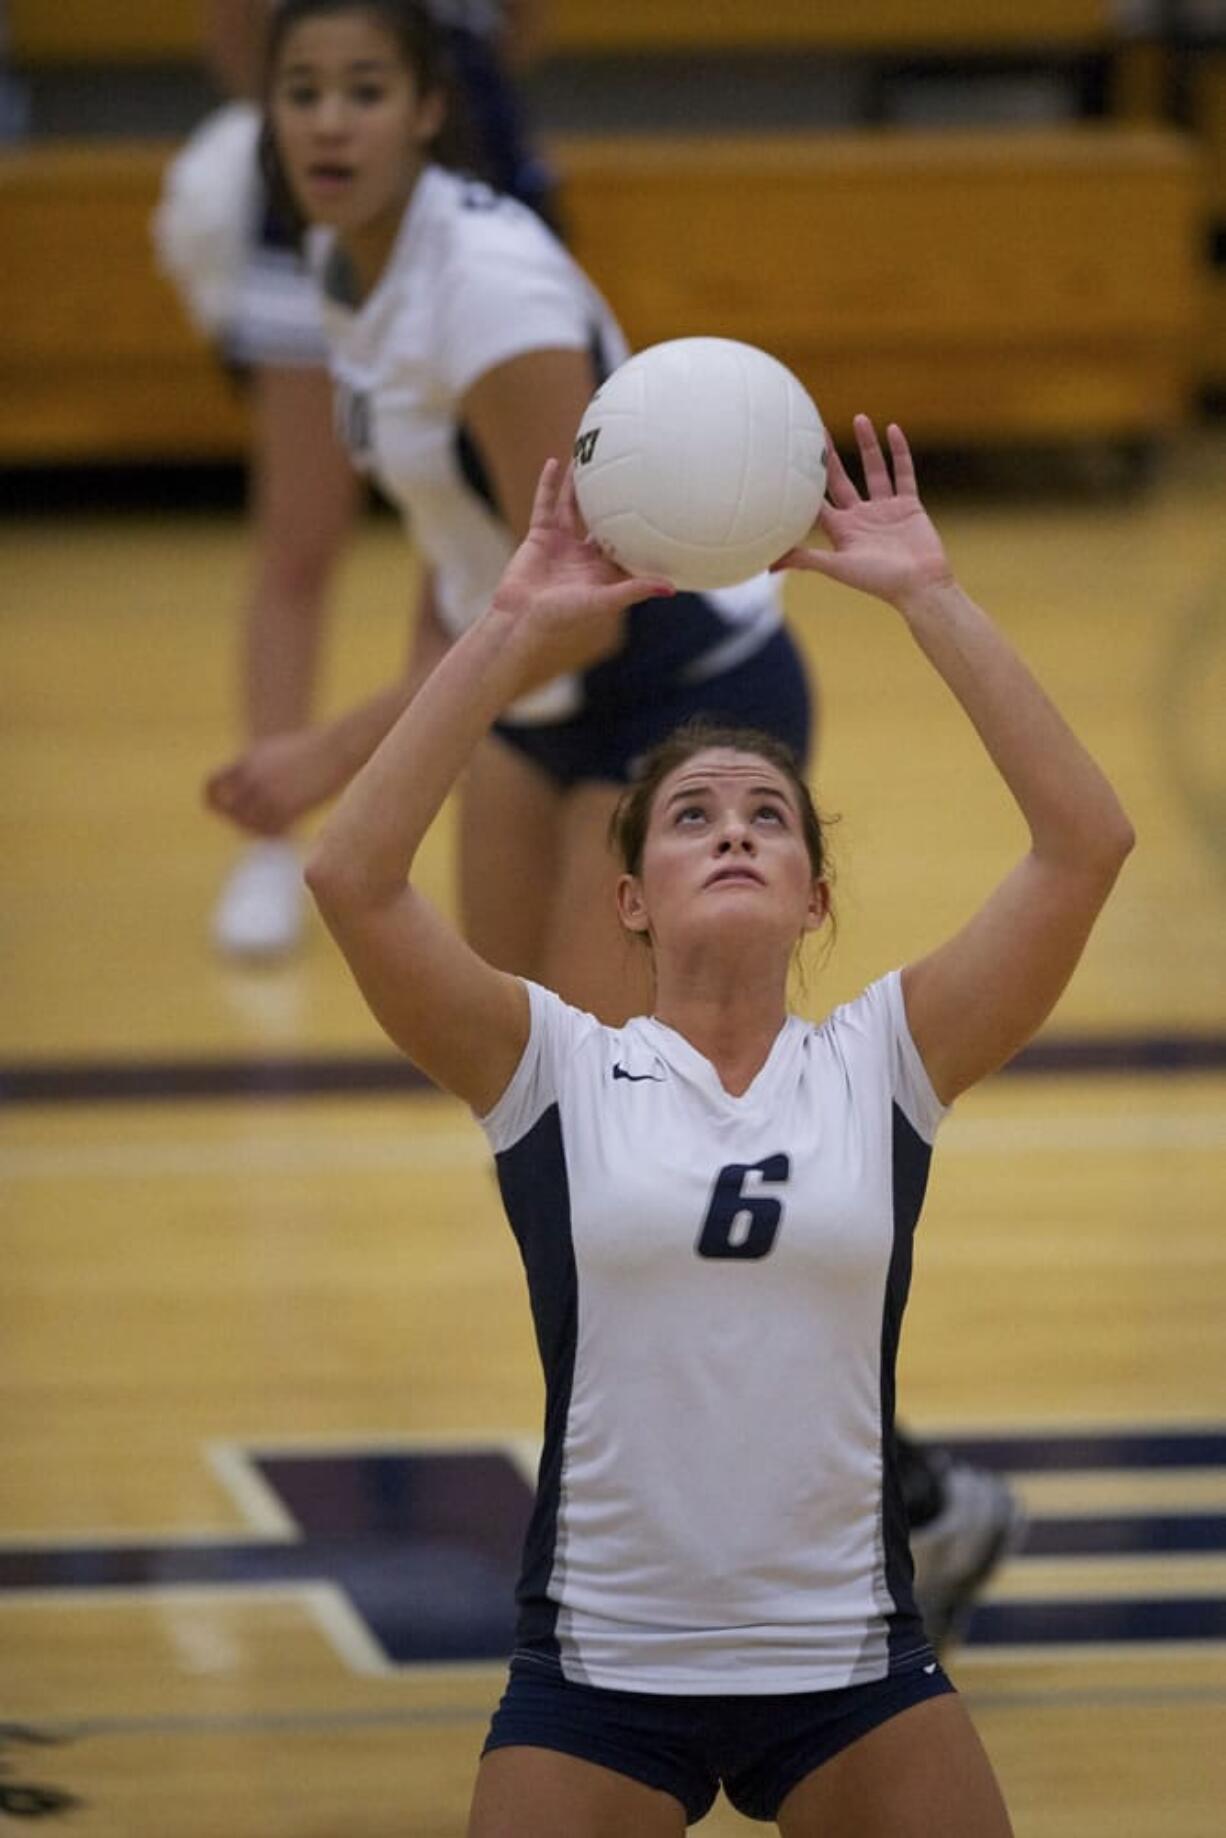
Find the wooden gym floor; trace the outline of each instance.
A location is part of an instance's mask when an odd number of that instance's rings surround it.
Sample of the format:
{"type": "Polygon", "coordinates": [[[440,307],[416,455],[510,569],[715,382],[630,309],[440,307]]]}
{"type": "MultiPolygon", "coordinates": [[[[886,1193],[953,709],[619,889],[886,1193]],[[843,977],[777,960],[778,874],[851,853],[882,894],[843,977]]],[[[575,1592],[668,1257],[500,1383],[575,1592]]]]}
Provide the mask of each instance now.
{"type": "MultiPolygon", "coordinates": [[[[229,747],[243,532],[237,516],[204,511],[5,518],[0,753],[3,1002],[0,1006],[0,1435],[0,1813],[99,1838],[457,1838],[500,1668],[510,1576],[541,1401],[521,1282],[476,1128],[460,1107],[402,1078],[318,926],[294,964],[257,974],[210,956],[205,921],[232,844],[198,804],[201,776],[229,747]]],[[[923,1225],[899,1391],[910,1424],[950,1435],[1017,1474],[1031,1530],[950,1661],[996,1761],[1022,1838],[1210,1838],[1226,1804],[1226,1250],[1222,1233],[1226,1159],[1226,433],[1189,434],[1143,496],[1115,500],[1054,482],[933,497],[965,584],[999,616],[1119,783],[1141,844],[1041,1048],[961,1103],[944,1136],[923,1225]]],[[[1020,828],[949,701],[884,612],[812,580],[791,585],[793,620],[821,674],[825,716],[818,789],[838,814],[840,936],[832,957],[811,967],[805,1003],[818,1012],[953,926],[1019,847],[1020,828]]],[[[346,562],[333,634],[328,697],[354,694],[398,661],[412,565],[390,520],[371,519],[346,562]]],[[[428,878],[447,900],[450,835],[443,821],[429,848],[428,878]]],[[[750,1829],[722,1803],[703,1829],[725,1835],[750,1829]]]]}

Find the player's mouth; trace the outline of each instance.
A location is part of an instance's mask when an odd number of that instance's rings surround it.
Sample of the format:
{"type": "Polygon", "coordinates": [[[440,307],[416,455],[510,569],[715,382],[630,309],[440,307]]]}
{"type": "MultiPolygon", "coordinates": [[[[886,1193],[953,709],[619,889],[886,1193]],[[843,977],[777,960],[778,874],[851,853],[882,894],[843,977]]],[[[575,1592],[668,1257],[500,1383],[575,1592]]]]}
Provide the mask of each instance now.
{"type": "Polygon", "coordinates": [[[765,886],[764,877],[756,870],[745,865],[739,865],[735,867],[728,866],[717,870],[704,881],[704,886],[709,887],[719,884],[743,884],[765,886]]]}
{"type": "Polygon", "coordinates": [[[337,162],[321,162],[312,163],[307,169],[306,177],[308,186],[312,193],[320,197],[335,197],[344,192],[353,182],[355,175],[354,168],[337,162]]]}

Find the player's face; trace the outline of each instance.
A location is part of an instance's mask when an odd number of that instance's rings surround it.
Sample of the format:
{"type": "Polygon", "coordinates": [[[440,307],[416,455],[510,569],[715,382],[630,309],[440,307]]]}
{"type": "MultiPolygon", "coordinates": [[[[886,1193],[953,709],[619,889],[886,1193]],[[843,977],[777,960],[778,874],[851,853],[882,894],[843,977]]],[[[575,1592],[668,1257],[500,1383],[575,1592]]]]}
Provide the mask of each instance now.
{"type": "Polygon", "coordinates": [[[272,127],[285,172],[301,209],[310,220],[352,234],[389,221],[397,222],[442,121],[443,103],[437,92],[423,96],[395,38],[373,13],[347,11],[307,18],[287,32],[274,70],[270,101],[272,127]]]}
{"type": "Polygon", "coordinates": [[[746,928],[759,929],[789,951],[800,933],[820,924],[825,912],[825,886],[814,881],[795,790],[784,773],[764,759],[732,750],[712,749],[695,756],[663,780],[655,796],[645,841],[641,874],[623,899],[623,918],[635,929],[649,929],[657,941],[714,924],[734,929],[743,939],[746,928]],[[634,895],[640,897],[645,925],[634,924],[634,895]]]}

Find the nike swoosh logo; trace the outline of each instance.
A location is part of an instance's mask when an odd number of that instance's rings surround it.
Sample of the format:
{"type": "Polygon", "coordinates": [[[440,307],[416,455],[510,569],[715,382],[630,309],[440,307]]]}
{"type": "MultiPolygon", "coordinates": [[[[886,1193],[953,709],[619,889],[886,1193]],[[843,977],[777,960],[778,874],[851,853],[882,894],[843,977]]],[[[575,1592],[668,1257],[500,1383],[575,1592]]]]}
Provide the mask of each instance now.
{"type": "Polygon", "coordinates": [[[633,1074],[626,1070],[620,1062],[613,1065],[613,1080],[622,1079],[632,1082],[663,1082],[662,1075],[650,1074],[633,1074]]]}
{"type": "Polygon", "coordinates": [[[924,1666],[922,1669],[926,1675],[933,1675],[937,1669],[936,1663],[924,1666]]]}

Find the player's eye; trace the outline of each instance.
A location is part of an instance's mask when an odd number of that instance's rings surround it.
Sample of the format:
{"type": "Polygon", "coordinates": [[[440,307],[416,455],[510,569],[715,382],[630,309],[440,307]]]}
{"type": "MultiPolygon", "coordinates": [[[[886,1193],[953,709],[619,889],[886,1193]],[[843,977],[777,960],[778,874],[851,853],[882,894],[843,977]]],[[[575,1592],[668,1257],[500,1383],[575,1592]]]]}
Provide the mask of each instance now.
{"type": "Polygon", "coordinates": [[[773,823],[781,825],[787,824],[784,812],[779,806],[772,804],[764,804],[759,806],[755,814],[759,820],[766,819],[773,823]]]}
{"type": "Polygon", "coordinates": [[[386,86],[380,83],[371,81],[365,81],[354,85],[351,94],[352,98],[361,105],[367,107],[376,105],[384,99],[387,93],[386,86]]]}
{"type": "Polygon", "coordinates": [[[706,815],[705,807],[697,804],[678,807],[673,820],[678,825],[704,821],[706,815]]]}
{"type": "Polygon", "coordinates": [[[282,101],[296,108],[307,108],[317,101],[319,93],[318,86],[300,81],[285,86],[280,93],[282,101]]]}

